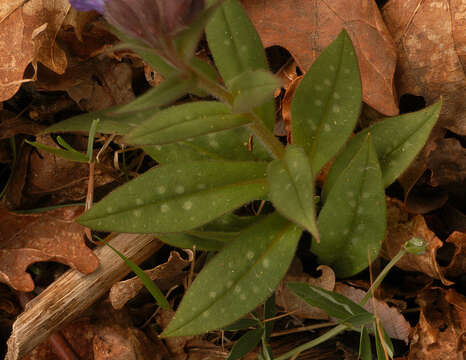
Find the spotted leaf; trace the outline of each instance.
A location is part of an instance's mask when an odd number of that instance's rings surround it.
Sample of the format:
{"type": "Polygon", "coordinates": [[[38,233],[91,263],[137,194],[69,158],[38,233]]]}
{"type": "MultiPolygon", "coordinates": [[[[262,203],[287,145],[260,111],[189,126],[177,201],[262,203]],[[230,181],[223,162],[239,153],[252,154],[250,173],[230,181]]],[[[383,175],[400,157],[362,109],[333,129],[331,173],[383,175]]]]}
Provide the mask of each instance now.
{"type": "Polygon", "coordinates": [[[276,209],[284,216],[300,225],[307,230],[317,238],[319,238],[315,217],[313,193],[313,177],[308,156],[301,147],[294,145],[287,145],[283,160],[276,160],[269,165],[268,170],[268,180],[270,188],[270,192],[269,196],[276,209]]]}
{"type": "Polygon", "coordinates": [[[143,147],[146,152],[159,163],[166,164],[182,161],[191,161],[212,159],[213,160],[259,161],[267,160],[271,159],[268,153],[259,141],[254,141],[252,152],[249,148],[249,141],[251,133],[247,127],[239,127],[231,129],[199,136],[187,140],[169,144],[159,145],[146,145],[143,147]]]}
{"type": "Polygon", "coordinates": [[[245,230],[233,241],[229,243],[205,266],[186,293],[172,321],[161,335],[165,337],[172,336],[183,336],[200,334],[227,326],[255,308],[269,297],[286,272],[292,260],[301,232],[298,227],[275,213],[245,230]]]}
{"type": "Polygon", "coordinates": [[[115,190],[85,213],[79,218],[77,222],[96,230],[122,232],[149,233],[180,232],[193,229],[205,224],[222,215],[235,209],[252,200],[264,197],[268,191],[265,177],[266,163],[252,162],[199,161],[186,163],[177,163],[160,166],[152,169],[115,190]]]}
{"type": "Polygon", "coordinates": [[[346,31],[342,31],[338,36],[322,53],[312,65],[300,83],[296,91],[291,105],[292,119],[292,134],[294,143],[303,146],[311,159],[311,167],[315,175],[339,150],[345,143],[351,134],[356,124],[360,112],[362,96],[362,88],[357,59],[350,39],[346,31]]]}
{"type": "Polygon", "coordinates": [[[351,159],[361,146],[368,134],[370,134],[379,160],[382,172],[384,187],[388,186],[399,177],[414,159],[424,145],[430,133],[438,118],[441,107],[441,101],[422,110],[386,119],[375,124],[365,129],[356,135],[347,145],[344,150],[337,158],[331,168],[326,180],[323,193],[325,199],[335,183],[340,174],[346,167],[351,159]]]}
{"type": "Polygon", "coordinates": [[[157,114],[133,129],[124,140],[133,144],[166,144],[192,138],[201,135],[218,132],[224,130],[241,126],[251,121],[243,115],[239,114],[232,114],[229,108],[223,103],[211,101],[200,101],[170,107],[157,113],[157,114]]]}
{"type": "Polygon", "coordinates": [[[320,243],[312,242],[312,252],[316,254],[319,262],[331,266],[338,277],[348,277],[360,272],[368,266],[368,258],[374,260],[385,237],[386,223],[386,204],[381,172],[377,157],[369,135],[368,135],[359,150],[339,176],[318,217],[318,227],[320,235],[320,243]]]}
{"type": "MultiPolygon", "coordinates": [[[[213,15],[206,28],[206,35],[209,47],[214,58],[217,67],[225,83],[229,84],[232,79],[248,71],[252,71],[261,69],[268,70],[268,66],[264,48],[263,48],[261,40],[246,12],[238,0],[226,0],[213,15]]],[[[272,98],[255,110],[264,121],[269,129],[273,129],[275,118],[274,103],[272,98]]],[[[208,0],[206,4],[211,5],[218,0],[208,0]]]]}

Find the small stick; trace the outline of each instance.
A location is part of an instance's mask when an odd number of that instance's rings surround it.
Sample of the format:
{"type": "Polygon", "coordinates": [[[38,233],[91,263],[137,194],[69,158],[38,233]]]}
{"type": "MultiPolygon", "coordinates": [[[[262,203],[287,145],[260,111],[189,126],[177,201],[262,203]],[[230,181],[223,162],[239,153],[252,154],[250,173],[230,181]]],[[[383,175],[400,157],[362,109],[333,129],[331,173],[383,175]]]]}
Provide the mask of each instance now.
{"type": "MultiPolygon", "coordinates": [[[[45,290],[26,305],[25,310],[15,321],[11,335],[8,341],[8,352],[5,360],[16,360],[20,359],[49,337],[51,333],[57,330],[66,323],[76,318],[109,290],[112,285],[130,272],[130,268],[107,246],[103,246],[94,250],[100,261],[100,267],[92,274],[85,275],[73,269],[68,271],[55,281],[45,290]]],[[[142,262],[164,245],[152,235],[142,234],[118,234],[108,242],[136,264],[142,262]]]]}

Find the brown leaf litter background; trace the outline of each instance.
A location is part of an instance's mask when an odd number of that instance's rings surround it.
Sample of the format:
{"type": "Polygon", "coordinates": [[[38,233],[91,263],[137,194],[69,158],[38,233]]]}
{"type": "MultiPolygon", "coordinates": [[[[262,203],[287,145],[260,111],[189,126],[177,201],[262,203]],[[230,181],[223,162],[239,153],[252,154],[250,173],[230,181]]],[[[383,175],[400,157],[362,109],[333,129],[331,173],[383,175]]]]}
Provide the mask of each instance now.
{"type": "MultiPolygon", "coordinates": [[[[284,89],[275,93],[279,109],[276,134],[288,135],[292,124],[290,101],[301,76],[343,28],[347,30],[356,48],[361,74],[365,107],[359,125],[365,126],[383,116],[396,116],[406,94],[420,96],[428,106],[442,97],[443,105],[441,116],[426,146],[413,164],[389,190],[387,238],[381,256],[389,260],[406,240],[414,236],[423,238],[428,244],[427,252],[420,256],[407,255],[397,265],[403,280],[393,283],[387,278],[374,300],[376,313],[392,338],[409,342],[406,359],[457,359],[466,354],[466,309],[463,286],[466,269],[466,162],[465,146],[466,124],[466,2],[462,0],[388,0],[382,8],[373,0],[240,0],[256,27],[265,47],[280,46],[292,54],[276,73],[284,79],[284,89]],[[419,308],[419,320],[404,312],[415,302],[419,308]]],[[[13,177],[0,205],[0,281],[19,292],[32,291],[35,285],[28,269],[31,264],[47,261],[60,262],[88,274],[98,267],[97,260],[84,237],[84,229],[73,221],[83,207],[68,207],[35,214],[18,214],[14,210],[58,205],[84,200],[87,194],[89,165],[70,162],[25,144],[23,139],[36,137],[42,143],[57,147],[53,137],[37,134],[47,126],[77,113],[93,111],[128,102],[163,79],[146,64],[131,52],[104,52],[117,40],[102,27],[104,20],[96,13],[80,13],[71,8],[67,0],[11,0],[0,3],[0,166],[14,168],[13,177]],[[17,150],[14,158],[9,140],[13,137],[17,150]]],[[[64,328],[60,333],[81,359],[224,359],[232,342],[226,337],[227,346],[215,337],[187,337],[161,341],[149,321],[164,328],[174,314],[169,311],[159,311],[144,291],[138,278],[131,278],[115,284],[110,292],[110,301],[105,299],[87,314],[64,328]]],[[[331,321],[325,313],[304,303],[289,292],[282,281],[275,293],[280,313],[289,315],[277,320],[271,344],[274,351],[283,352],[315,337],[316,333],[298,332],[308,324],[320,320],[331,321]]],[[[179,297],[200,267],[189,253],[174,252],[166,255],[155,254],[147,272],[164,291],[179,297]]],[[[284,281],[303,281],[339,292],[358,302],[371,283],[362,277],[337,282],[332,269],[324,266],[309,271],[309,265],[296,259],[284,281]]],[[[97,198],[122,183],[125,176],[118,165],[118,154],[107,146],[95,168],[94,185],[97,198]]],[[[0,290],[0,335],[6,339],[9,325],[20,311],[15,294],[5,285],[0,290]]],[[[301,354],[300,359],[333,358],[337,353],[349,359],[356,356],[353,347],[338,337],[335,342],[301,354]]],[[[45,342],[26,357],[31,360],[60,359],[52,342],[45,342]]],[[[87,139],[78,134],[67,137],[74,147],[84,151],[87,139]]],[[[119,148],[118,138],[97,136],[96,152],[111,140],[119,148]]],[[[130,161],[131,175],[137,174],[143,155],[130,161]]],[[[325,180],[325,172],[318,177],[319,185],[325,180]]],[[[251,353],[245,359],[254,359],[257,354],[251,353]]],[[[380,263],[375,262],[373,271],[377,272],[380,263]]]]}

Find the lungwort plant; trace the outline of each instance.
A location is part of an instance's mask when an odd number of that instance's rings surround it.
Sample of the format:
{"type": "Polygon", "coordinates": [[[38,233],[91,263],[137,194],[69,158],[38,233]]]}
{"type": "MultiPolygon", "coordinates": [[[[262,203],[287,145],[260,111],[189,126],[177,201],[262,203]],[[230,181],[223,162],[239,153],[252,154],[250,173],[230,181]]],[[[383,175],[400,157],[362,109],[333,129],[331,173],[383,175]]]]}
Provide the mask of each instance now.
{"type": "Polygon", "coordinates": [[[348,34],[343,30],[314,63],[302,80],[292,100],[292,143],[285,146],[273,135],[275,112],[273,94],[281,81],[268,70],[265,53],[257,33],[238,0],[216,1],[109,0],[105,1],[73,1],[87,11],[92,8],[102,12],[122,41],[118,47],[133,50],[166,79],[162,83],[128,104],[74,117],[49,128],[47,132],[88,131],[94,119],[99,119],[98,132],[122,135],[122,142],[142,148],[160,164],[115,190],[80,217],[77,222],[99,231],[154,233],[170,245],[216,252],[215,256],[206,264],[186,293],[173,319],[161,336],[181,336],[199,334],[227,326],[253,310],[270,296],[288,269],[303,230],[313,235],[312,249],[320,263],[330,265],[339,277],[349,277],[366,268],[377,255],[385,237],[386,213],[384,189],[404,171],[422,148],[438,117],[441,105],[437,103],[421,111],[382,120],[352,136],[361,110],[362,89],[356,54],[348,34]],[[267,215],[244,217],[235,215],[235,210],[256,200],[271,202],[275,211],[267,215]],[[194,56],[195,50],[204,31],[216,68],[194,56]],[[319,171],[334,158],[316,209],[315,178],[319,171]],[[194,94],[205,100],[171,105],[186,94],[194,94]],[[254,147],[248,146],[249,135],[253,135],[254,147]]]}

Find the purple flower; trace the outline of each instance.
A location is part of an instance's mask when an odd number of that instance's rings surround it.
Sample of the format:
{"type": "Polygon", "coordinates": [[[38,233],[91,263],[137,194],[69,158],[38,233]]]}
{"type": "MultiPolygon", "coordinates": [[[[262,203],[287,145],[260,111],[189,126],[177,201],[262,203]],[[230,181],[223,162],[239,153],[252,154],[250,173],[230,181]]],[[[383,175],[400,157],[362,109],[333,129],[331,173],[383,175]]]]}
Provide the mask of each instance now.
{"type": "Polygon", "coordinates": [[[105,0],[69,0],[70,4],[75,8],[80,11],[89,11],[93,10],[97,11],[101,13],[104,13],[104,8],[105,0]]]}
{"type": "Polygon", "coordinates": [[[108,22],[127,34],[144,40],[148,43],[157,48],[163,47],[167,39],[172,37],[185,28],[195,19],[204,8],[204,0],[70,0],[72,6],[79,10],[87,11],[90,10],[96,10],[103,13],[108,22]]]}

